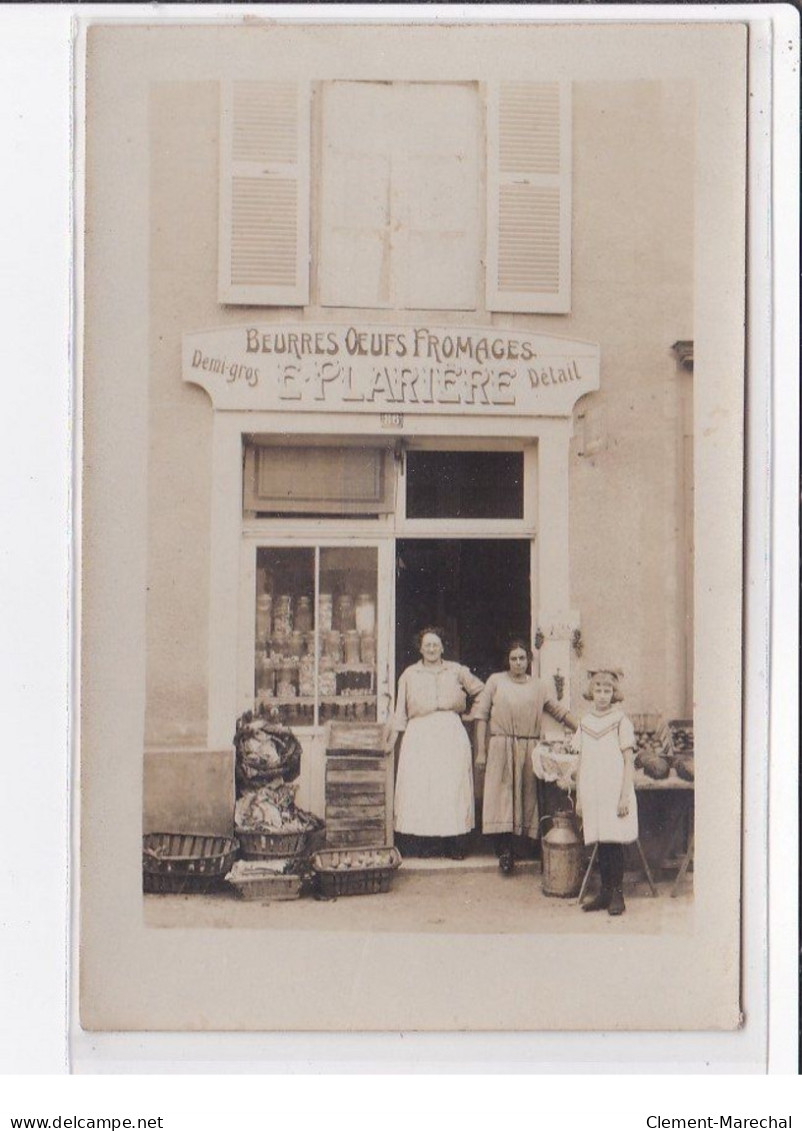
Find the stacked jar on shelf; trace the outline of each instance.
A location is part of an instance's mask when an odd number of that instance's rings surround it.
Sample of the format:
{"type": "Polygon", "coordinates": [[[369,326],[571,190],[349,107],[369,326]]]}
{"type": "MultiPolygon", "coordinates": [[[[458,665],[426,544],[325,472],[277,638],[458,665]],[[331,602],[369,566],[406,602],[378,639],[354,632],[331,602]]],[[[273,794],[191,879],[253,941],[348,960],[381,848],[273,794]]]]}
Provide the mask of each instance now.
{"type": "MultiPolygon", "coordinates": [[[[375,720],[376,609],[375,600],[369,593],[361,593],[356,600],[349,594],[320,593],[318,604],[318,723],[334,719],[375,720]]],[[[256,635],[256,700],[278,707],[282,721],[294,725],[313,725],[315,721],[315,674],[313,601],[309,595],[265,594],[257,596],[256,635]]]]}

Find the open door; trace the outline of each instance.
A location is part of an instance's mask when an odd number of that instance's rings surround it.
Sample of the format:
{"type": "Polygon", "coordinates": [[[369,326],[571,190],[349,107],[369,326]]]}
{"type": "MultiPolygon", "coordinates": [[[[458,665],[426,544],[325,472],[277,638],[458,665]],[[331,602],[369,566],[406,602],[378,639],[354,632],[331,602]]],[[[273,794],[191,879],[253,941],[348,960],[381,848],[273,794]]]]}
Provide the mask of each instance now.
{"type": "Polygon", "coordinates": [[[513,633],[531,638],[530,541],[525,539],[398,539],[396,552],[396,680],[405,667],[419,659],[414,637],[418,630],[427,624],[437,624],[447,633],[446,658],[465,664],[483,680],[502,666],[505,642],[513,633]]]}

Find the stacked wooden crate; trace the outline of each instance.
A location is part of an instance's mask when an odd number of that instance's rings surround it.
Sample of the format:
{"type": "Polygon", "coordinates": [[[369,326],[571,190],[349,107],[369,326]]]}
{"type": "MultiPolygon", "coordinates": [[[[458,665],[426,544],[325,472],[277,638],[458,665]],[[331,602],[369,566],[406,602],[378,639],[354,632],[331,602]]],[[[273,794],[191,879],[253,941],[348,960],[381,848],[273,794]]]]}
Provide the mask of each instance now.
{"type": "Polygon", "coordinates": [[[327,746],[325,801],[326,844],[330,847],[377,846],[391,845],[393,840],[393,756],[383,750],[381,725],[369,723],[334,723],[330,724],[327,746]]]}

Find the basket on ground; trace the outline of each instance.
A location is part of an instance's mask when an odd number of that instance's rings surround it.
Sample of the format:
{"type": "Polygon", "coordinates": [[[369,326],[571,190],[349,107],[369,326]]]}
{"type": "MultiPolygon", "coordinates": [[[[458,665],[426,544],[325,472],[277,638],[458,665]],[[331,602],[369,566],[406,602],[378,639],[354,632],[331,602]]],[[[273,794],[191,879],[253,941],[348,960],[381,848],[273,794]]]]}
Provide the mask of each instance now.
{"type": "Polygon", "coordinates": [[[299,899],[304,881],[303,875],[294,871],[286,872],[277,866],[268,866],[265,861],[247,861],[239,860],[225,878],[240,899],[267,902],[299,899]]]}
{"type": "Polygon", "coordinates": [[[326,897],[387,893],[390,889],[394,872],[401,865],[402,859],[396,847],[377,848],[331,849],[318,852],[313,858],[312,866],[316,875],[319,893],[326,897]]]}
{"type": "Polygon", "coordinates": [[[294,858],[310,855],[314,849],[314,842],[324,828],[324,823],[316,817],[313,825],[303,831],[289,832],[257,832],[238,829],[237,836],[240,843],[242,857],[246,860],[254,860],[284,858],[294,858]]]}
{"type": "Polygon", "coordinates": [[[224,877],[235,861],[239,848],[238,840],[228,837],[186,833],[151,833],[143,836],[142,866],[143,870],[143,890],[148,893],[168,894],[199,893],[208,891],[220,886],[224,877]]]}

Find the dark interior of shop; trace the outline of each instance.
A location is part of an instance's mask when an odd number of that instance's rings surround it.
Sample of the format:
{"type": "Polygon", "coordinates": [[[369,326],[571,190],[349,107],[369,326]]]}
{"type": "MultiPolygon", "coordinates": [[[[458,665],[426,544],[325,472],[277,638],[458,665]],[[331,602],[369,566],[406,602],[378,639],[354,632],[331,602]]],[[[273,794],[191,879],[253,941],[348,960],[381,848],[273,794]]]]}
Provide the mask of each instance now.
{"type": "Polygon", "coordinates": [[[482,679],[501,667],[505,642],[511,634],[522,634],[529,639],[531,629],[530,542],[520,539],[399,539],[396,545],[396,676],[419,658],[414,635],[426,624],[440,625],[446,634],[446,658],[465,664],[482,679]]]}

